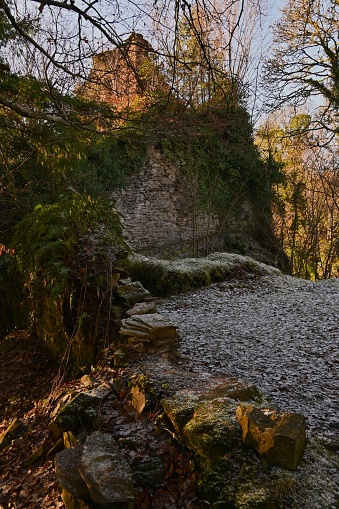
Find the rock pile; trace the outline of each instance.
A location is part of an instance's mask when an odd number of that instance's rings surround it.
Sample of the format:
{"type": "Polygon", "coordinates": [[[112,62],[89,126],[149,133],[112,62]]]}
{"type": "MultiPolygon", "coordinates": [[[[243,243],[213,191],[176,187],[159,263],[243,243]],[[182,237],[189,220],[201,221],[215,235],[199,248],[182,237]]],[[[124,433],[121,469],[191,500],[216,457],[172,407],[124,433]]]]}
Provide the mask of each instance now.
{"type": "Polygon", "coordinates": [[[284,469],[295,470],[301,462],[306,442],[306,420],[302,415],[289,413],[280,413],[260,407],[262,396],[254,387],[239,381],[236,388],[227,381],[216,386],[213,390],[201,391],[185,389],[162,401],[163,408],[173,425],[181,441],[199,457],[201,468],[201,477],[197,486],[199,499],[208,501],[211,507],[227,507],[277,509],[281,507],[277,493],[285,476],[284,469]]]}
{"type": "Polygon", "coordinates": [[[122,326],[120,330],[120,335],[124,337],[127,341],[128,347],[132,350],[139,353],[143,352],[153,354],[161,354],[165,356],[176,350],[179,339],[176,328],[168,319],[157,313],[149,313],[151,314],[134,315],[122,321],[122,326]]]}

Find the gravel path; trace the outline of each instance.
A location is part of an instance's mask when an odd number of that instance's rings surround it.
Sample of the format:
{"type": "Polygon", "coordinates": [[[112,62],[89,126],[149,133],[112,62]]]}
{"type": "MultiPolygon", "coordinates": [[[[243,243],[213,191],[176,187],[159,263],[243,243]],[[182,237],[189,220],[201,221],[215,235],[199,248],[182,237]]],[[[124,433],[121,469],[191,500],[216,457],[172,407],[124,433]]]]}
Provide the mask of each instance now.
{"type": "Polygon", "coordinates": [[[182,337],[181,352],[184,358],[189,359],[190,370],[235,376],[256,384],[278,409],[299,412],[307,416],[309,429],[316,434],[335,442],[339,441],[339,379],[338,374],[339,354],[339,279],[328,280],[315,283],[286,276],[250,277],[245,281],[216,284],[207,288],[163,300],[158,306],[158,311],[172,320],[178,327],[182,337]]]}

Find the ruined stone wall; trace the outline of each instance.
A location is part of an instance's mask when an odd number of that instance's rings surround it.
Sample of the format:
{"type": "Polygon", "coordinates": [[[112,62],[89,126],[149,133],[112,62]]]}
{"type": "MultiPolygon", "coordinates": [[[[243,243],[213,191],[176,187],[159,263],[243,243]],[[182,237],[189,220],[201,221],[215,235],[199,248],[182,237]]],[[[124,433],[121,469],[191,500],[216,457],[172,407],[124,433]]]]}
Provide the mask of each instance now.
{"type": "Polygon", "coordinates": [[[141,171],[130,177],[125,188],[114,195],[117,209],[122,213],[125,238],[133,249],[153,252],[175,251],[189,256],[196,255],[204,255],[211,251],[227,249],[227,237],[233,233],[237,239],[241,237],[253,240],[254,218],[253,209],[250,202],[246,200],[240,205],[221,222],[215,213],[211,216],[197,211],[198,205],[198,197],[193,184],[158,150],[152,147],[149,151],[146,161],[141,171]]]}
{"type": "Polygon", "coordinates": [[[166,91],[164,78],[161,74],[160,70],[155,64],[155,58],[154,51],[149,43],[140,34],[132,33],[124,43],[114,49],[102,52],[94,56],[89,81],[77,87],[77,93],[81,96],[99,102],[103,102],[113,107],[118,112],[125,111],[125,118],[129,107],[134,111],[147,109],[147,95],[159,87],[166,91]],[[151,75],[147,75],[146,68],[154,62],[151,75]]]}
{"type": "Polygon", "coordinates": [[[141,171],[130,178],[125,189],[114,195],[117,209],[123,214],[124,235],[132,248],[139,250],[145,248],[161,248],[165,246],[172,246],[186,253],[193,254],[193,243],[197,240],[196,249],[203,250],[207,239],[209,243],[215,236],[219,228],[219,221],[216,215],[209,217],[207,215],[195,212],[196,202],[192,185],[175,166],[165,158],[158,149],[150,148],[145,164],[141,171]]]}

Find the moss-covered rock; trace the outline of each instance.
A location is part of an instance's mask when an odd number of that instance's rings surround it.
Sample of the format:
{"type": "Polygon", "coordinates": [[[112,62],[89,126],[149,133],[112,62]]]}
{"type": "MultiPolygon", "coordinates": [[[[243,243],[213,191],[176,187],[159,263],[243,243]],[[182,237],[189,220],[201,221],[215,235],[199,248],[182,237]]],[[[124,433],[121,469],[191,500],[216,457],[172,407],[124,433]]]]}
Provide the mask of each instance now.
{"type": "Polygon", "coordinates": [[[220,379],[204,391],[192,390],[181,390],[171,397],[161,401],[166,414],[170,419],[177,433],[181,434],[185,425],[193,418],[194,411],[199,405],[205,401],[211,402],[220,398],[229,398],[238,401],[253,401],[260,402],[263,398],[261,391],[254,385],[233,378],[225,377],[224,381],[220,379]]]}
{"type": "Polygon", "coordinates": [[[220,398],[210,401],[204,401],[195,409],[193,417],[183,428],[183,433],[186,438],[189,445],[199,456],[208,462],[212,463],[220,458],[234,448],[239,446],[241,442],[241,431],[235,415],[237,404],[235,401],[229,398],[220,398]]]}
{"type": "Polygon", "coordinates": [[[95,408],[110,390],[103,386],[87,392],[82,392],[78,394],[68,403],[63,407],[55,419],[55,423],[61,431],[65,432],[70,431],[76,431],[89,428],[88,429],[92,430],[96,423],[98,418],[98,415],[95,408]]]}
{"type": "Polygon", "coordinates": [[[180,391],[171,398],[166,399],[162,400],[162,405],[167,415],[170,419],[177,433],[181,434],[184,427],[192,418],[196,407],[200,399],[199,394],[193,391],[186,390],[188,391],[180,391]]]}
{"type": "Polygon", "coordinates": [[[260,461],[252,451],[236,449],[232,451],[208,469],[204,468],[198,484],[198,495],[201,500],[207,500],[211,508],[216,509],[222,508],[229,509],[278,509],[279,505],[278,500],[272,487],[269,477],[263,474],[260,461]]]}
{"type": "Polygon", "coordinates": [[[257,481],[250,481],[241,484],[235,496],[235,509],[277,509],[278,507],[277,502],[274,500],[269,486],[257,481]]]}
{"type": "MultiPolygon", "coordinates": [[[[182,390],[162,402],[165,411],[182,440],[197,456],[200,462],[201,472],[197,487],[197,492],[200,500],[206,500],[212,509],[279,509],[281,500],[286,494],[284,477],[286,471],[273,467],[267,469],[267,465],[263,466],[260,457],[254,449],[243,443],[242,436],[242,431],[237,419],[236,412],[239,405],[238,396],[253,402],[262,400],[262,395],[256,387],[235,379],[228,378],[224,380],[218,379],[206,386],[205,390],[182,390]]],[[[255,407],[249,403],[243,407],[255,407]]]]}
{"type": "Polygon", "coordinates": [[[128,265],[132,277],[141,281],[143,285],[153,293],[160,296],[172,295],[178,293],[209,285],[211,283],[227,280],[232,276],[242,273],[248,273],[261,275],[272,274],[280,274],[279,270],[275,268],[256,261],[249,257],[231,253],[215,253],[205,258],[190,258],[172,261],[168,260],[161,260],[154,258],[135,255],[129,258],[128,265]]]}

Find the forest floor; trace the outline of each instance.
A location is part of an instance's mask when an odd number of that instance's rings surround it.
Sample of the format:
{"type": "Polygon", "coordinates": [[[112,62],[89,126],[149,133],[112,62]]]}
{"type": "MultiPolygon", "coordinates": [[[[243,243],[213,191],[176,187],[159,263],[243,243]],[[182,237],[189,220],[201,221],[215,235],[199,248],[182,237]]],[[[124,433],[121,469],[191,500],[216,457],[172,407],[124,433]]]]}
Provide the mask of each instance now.
{"type": "MultiPolygon", "coordinates": [[[[61,396],[73,391],[86,390],[79,378],[64,383],[60,378],[57,367],[47,353],[43,351],[31,335],[25,331],[18,331],[7,336],[6,341],[10,340],[12,347],[10,351],[0,354],[0,433],[6,430],[13,419],[18,419],[20,423],[19,433],[4,450],[0,451],[0,509],[45,509],[64,508],[59,487],[54,470],[54,450],[48,455],[44,454],[31,463],[32,455],[46,445],[50,447],[58,443],[48,427],[61,396]]],[[[143,479],[136,485],[137,495],[135,509],[171,509],[175,507],[182,509],[201,509],[206,506],[198,502],[196,492],[197,475],[192,454],[177,442],[170,431],[157,426],[156,421],[161,409],[157,401],[140,415],[127,399],[127,383],[131,375],[138,372],[140,362],[131,365],[129,370],[109,368],[110,360],[107,355],[105,368],[98,368],[92,378],[96,385],[101,384],[111,387],[113,380],[117,381],[121,388],[119,394],[110,393],[100,405],[100,431],[112,433],[116,440],[125,441],[130,444],[122,451],[132,468],[142,465],[143,458],[149,458],[155,455],[162,463],[153,485],[147,485],[147,480],[143,479]]],[[[184,380],[175,380],[176,388],[187,387],[187,375],[184,380]]],[[[159,376],[160,384],[164,371],[161,365],[159,376]]]]}
{"type": "MultiPolygon", "coordinates": [[[[326,490],[326,485],[335,483],[334,490],[339,490],[339,483],[336,458],[338,441],[338,337],[339,279],[315,283],[295,279],[287,276],[266,277],[250,277],[223,283],[161,301],[158,306],[158,311],[169,318],[178,327],[181,337],[182,369],[160,363],[156,369],[151,360],[138,361],[128,373],[110,366],[110,358],[106,368],[96,372],[94,376],[98,383],[110,384],[113,379],[127,380],[133,371],[140,374],[158,369],[159,381],[164,376],[174,390],[200,383],[204,385],[210,376],[235,376],[257,385],[275,406],[282,410],[299,411],[307,417],[309,430],[333,447],[333,462],[321,459],[310,476],[319,486],[318,505],[302,504],[298,507],[329,509],[320,492],[326,490]]],[[[41,509],[64,508],[54,472],[53,455],[42,457],[29,465],[24,465],[34,452],[51,439],[52,433],[48,428],[55,403],[60,395],[73,390],[84,390],[79,379],[61,383],[56,365],[27,332],[18,331],[6,337],[12,341],[11,350],[0,354],[0,433],[5,430],[15,417],[21,422],[21,431],[6,449],[0,452],[0,509],[41,509]]],[[[110,432],[120,441],[138,437],[137,444],[127,452],[130,463],[141,461],[139,457],[155,451],[164,463],[163,481],[155,488],[139,487],[136,509],[173,509],[197,509],[204,506],[198,504],[195,493],[197,474],[193,466],[194,458],[178,444],[169,440],[170,435],[153,437],[157,416],[157,406],[139,416],[125,398],[126,386],[122,385],[121,393],[107,397],[101,409],[103,431],[110,432]]]]}
{"type": "Polygon", "coordinates": [[[6,337],[13,342],[13,347],[10,351],[0,354],[0,433],[6,430],[11,421],[16,418],[22,423],[23,433],[11,443],[10,447],[0,452],[0,509],[19,508],[32,509],[64,507],[59,494],[53,466],[53,459],[49,458],[42,463],[25,467],[24,463],[31,455],[33,450],[38,448],[51,433],[48,428],[50,420],[44,411],[43,404],[52,390],[52,385],[58,374],[57,367],[47,353],[39,347],[27,331],[17,331],[6,337]]]}

